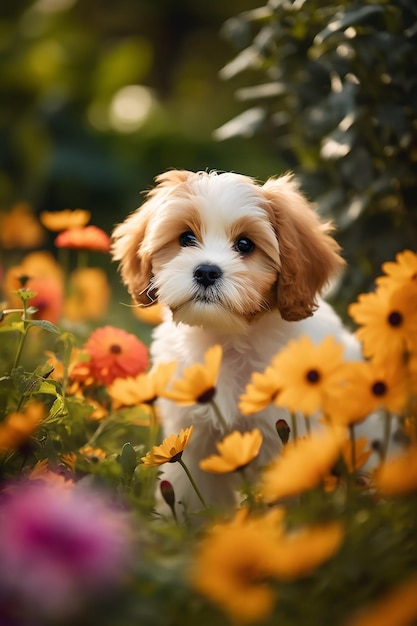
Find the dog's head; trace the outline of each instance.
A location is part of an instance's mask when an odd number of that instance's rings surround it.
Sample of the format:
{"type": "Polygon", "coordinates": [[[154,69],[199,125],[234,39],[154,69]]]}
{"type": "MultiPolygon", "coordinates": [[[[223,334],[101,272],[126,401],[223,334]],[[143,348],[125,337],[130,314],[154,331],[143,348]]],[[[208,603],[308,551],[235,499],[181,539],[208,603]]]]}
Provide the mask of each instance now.
{"type": "Polygon", "coordinates": [[[122,278],[133,298],[141,305],[149,305],[158,299],[171,309],[174,321],[231,332],[244,332],[252,320],[266,311],[278,308],[284,320],[295,321],[308,317],[314,312],[317,296],[328,281],[343,265],[338,246],[330,234],[330,225],[321,223],[313,209],[300,192],[290,175],[268,180],[262,187],[251,178],[233,173],[173,171],[158,176],[155,188],[150,191],[144,205],[114,229],[112,255],[120,264],[122,278]]]}

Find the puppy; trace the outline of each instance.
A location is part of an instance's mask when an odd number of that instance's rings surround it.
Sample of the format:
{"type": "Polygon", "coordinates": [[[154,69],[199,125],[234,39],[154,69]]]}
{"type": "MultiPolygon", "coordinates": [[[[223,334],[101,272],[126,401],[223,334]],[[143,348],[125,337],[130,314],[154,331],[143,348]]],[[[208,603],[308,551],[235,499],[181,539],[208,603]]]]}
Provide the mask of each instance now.
{"type": "MultiPolygon", "coordinates": [[[[176,359],[178,378],[185,367],[203,361],[204,352],[214,344],[222,344],[223,358],[215,399],[227,423],[232,428],[243,432],[258,427],[264,436],[260,456],[248,466],[253,473],[278,454],[282,445],[275,429],[276,420],[287,415],[272,406],[253,416],[242,416],[237,408],[238,400],[254,371],[262,371],[289,340],[307,334],[317,343],[330,334],[345,345],[346,358],[360,358],[359,346],[329,305],[319,299],[321,291],[344,266],[339,247],[331,235],[331,225],[322,222],[300,191],[291,175],[270,179],[263,185],[257,185],[252,178],[235,173],[195,172],[173,170],[159,175],[143,206],[115,228],[113,235],[113,258],[120,262],[121,276],[130,293],[139,305],[147,306],[159,300],[165,307],[165,321],[155,329],[151,351],[154,364],[176,359]]],[[[161,398],[159,402],[164,437],[194,424],[194,431],[183,458],[207,502],[223,507],[234,503],[237,475],[210,475],[198,468],[199,461],[216,451],[215,442],[222,439],[222,431],[211,406],[206,404],[182,407],[161,398]]],[[[172,483],[177,499],[190,511],[201,506],[181,466],[174,463],[162,466],[164,478],[172,483]]]]}

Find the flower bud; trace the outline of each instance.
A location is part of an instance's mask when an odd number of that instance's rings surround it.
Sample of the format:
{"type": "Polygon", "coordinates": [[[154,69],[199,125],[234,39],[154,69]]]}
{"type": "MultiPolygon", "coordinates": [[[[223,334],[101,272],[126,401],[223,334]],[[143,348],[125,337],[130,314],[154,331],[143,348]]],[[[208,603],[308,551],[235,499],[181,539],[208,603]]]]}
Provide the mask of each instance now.
{"type": "Polygon", "coordinates": [[[163,498],[166,503],[170,508],[175,519],[176,518],[175,505],[175,494],[174,489],[171,483],[166,480],[162,480],[160,484],[160,488],[161,494],[163,498]]]}
{"type": "Polygon", "coordinates": [[[276,423],[276,429],[279,437],[283,444],[285,446],[288,442],[291,430],[287,422],[283,419],[279,419],[276,423]]]}

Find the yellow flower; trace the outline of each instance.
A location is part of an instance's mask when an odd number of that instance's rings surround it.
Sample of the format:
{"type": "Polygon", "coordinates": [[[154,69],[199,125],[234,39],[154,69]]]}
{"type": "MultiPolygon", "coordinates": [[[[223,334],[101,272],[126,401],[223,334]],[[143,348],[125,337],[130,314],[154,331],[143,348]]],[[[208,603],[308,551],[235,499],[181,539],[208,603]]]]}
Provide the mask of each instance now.
{"type": "Polygon", "coordinates": [[[264,470],[260,489],[264,499],[268,504],[280,499],[300,494],[319,485],[331,470],[341,453],[341,444],[346,435],[345,429],[329,428],[322,432],[315,434],[308,438],[288,443],[279,457],[269,466],[264,470]]]}
{"type": "Polygon", "coordinates": [[[288,408],[291,412],[299,411],[308,416],[322,408],[326,392],[339,380],[341,367],[343,363],[343,346],[335,341],[333,337],[326,337],[320,344],[315,345],[309,337],[305,336],[298,340],[289,342],[288,346],[274,358],[273,365],[275,369],[280,390],[275,400],[276,406],[288,408]]]}
{"type": "Polygon", "coordinates": [[[99,320],[105,317],[107,311],[111,293],[111,288],[104,270],[97,268],[80,268],[71,273],[69,285],[69,294],[65,301],[64,312],[64,317],[73,322],[88,320],[99,320]]]}
{"type": "Polygon", "coordinates": [[[344,626],[410,626],[416,623],[417,613],[417,575],[414,576],[388,592],[385,592],[383,596],[372,604],[366,607],[351,619],[346,622],[344,626]]]}
{"type": "Polygon", "coordinates": [[[268,580],[272,579],[275,571],[275,558],[278,553],[278,540],[281,528],[274,529],[272,524],[262,518],[258,519],[244,519],[239,515],[237,520],[217,525],[203,539],[198,546],[190,573],[191,583],[200,593],[225,611],[236,624],[247,624],[263,621],[271,612],[275,603],[275,596],[272,586],[268,585],[268,580]]]}
{"type": "Polygon", "coordinates": [[[238,407],[240,411],[243,415],[249,415],[261,411],[274,401],[279,391],[277,380],[277,374],[272,365],[266,368],[263,373],[255,372],[252,374],[251,381],[246,387],[245,394],[241,395],[238,407]]]}
{"type": "Polygon", "coordinates": [[[182,429],[178,435],[173,434],[164,439],[161,445],[155,446],[141,459],[144,465],[151,467],[161,465],[167,462],[175,462],[180,459],[184,450],[188,444],[192,435],[193,430],[193,426],[188,427],[190,428],[182,429]]]}
{"type": "Polygon", "coordinates": [[[107,456],[106,452],[100,448],[94,448],[90,445],[86,445],[79,449],[79,453],[87,459],[94,463],[96,463],[101,460],[104,460],[107,456]]]}
{"type": "Polygon", "coordinates": [[[196,403],[208,403],[214,396],[222,358],[222,349],[220,345],[214,345],[206,351],[204,359],[204,364],[197,363],[188,368],[183,371],[183,378],[174,381],[172,389],[166,390],[160,395],[173,401],[182,406],[187,406],[196,403]]]}
{"type": "Polygon", "coordinates": [[[26,249],[38,247],[45,241],[45,232],[42,228],[32,210],[32,208],[27,202],[18,202],[12,206],[9,212],[0,212],[0,243],[1,247],[10,250],[14,248],[21,249],[26,249]]]}
{"type": "Polygon", "coordinates": [[[142,306],[135,304],[132,309],[134,316],[141,321],[151,325],[159,325],[162,321],[162,304],[158,302],[150,306],[142,306]]]}
{"type": "Polygon", "coordinates": [[[417,490],[417,445],[414,445],[407,449],[405,453],[394,457],[388,460],[379,468],[375,471],[375,486],[382,492],[389,495],[404,494],[417,490]]]}
{"type": "Polygon", "coordinates": [[[226,436],[223,441],[215,443],[220,455],[213,455],[200,461],[199,466],[204,471],[217,474],[228,473],[243,468],[249,463],[258,455],[262,442],[262,434],[256,427],[252,432],[243,432],[235,431],[226,436]]]}
{"type": "Polygon", "coordinates": [[[298,530],[283,535],[275,560],[275,575],[281,579],[288,580],[293,580],[306,575],[310,573],[336,553],[340,546],[344,537],[344,530],[342,525],[338,521],[324,524],[298,530]]]}
{"type": "Polygon", "coordinates": [[[247,624],[261,621],[268,617],[274,606],[276,598],[271,583],[274,579],[289,580],[304,576],[312,571],[333,555],[339,547],[344,535],[342,527],[339,523],[331,523],[286,533],[283,521],[283,513],[281,509],[273,509],[265,515],[252,517],[245,511],[239,511],[232,521],[215,525],[199,544],[190,573],[191,583],[199,592],[224,610],[236,624],[247,624]]]}
{"type": "Polygon", "coordinates": [[[326,412],[332,421],[341,425],[348,425],[362,421],[371,413],[381,408],[398,415],[402,414],[407,402],[407,373],[403,364],[394,358],[386,362],[376,362],[372,361],[347,363],[344,369],[344,380],[342,384],[333,386],[329,391],[326,400],[326,412]]]}
{"type": "Polygon", "coordinates": [[[62,231],[73,228],[80,228],[86,225],[90,221],[91,215],[89,211],[78,209],[73,210],[65,209],[65,210],[52,212],[46,211],[41,212],[39,217],[40,221],[49,231],[56,232],[62,231]]]}
{"type": "Polygon", "coordinates": [[[0,425],[0,453],[10,449],[17,449],[25,443],[39,426],[45,416],[45,409],[43,404],[38,402],[31,402],[26,405],[25,409],[21,412],[14,412],[8,415],[4,421],[0,425]]]}
{"type": "Polygon", "coordinates": [[[408,250],[404,250],[396,255],[396,262],[386,262],[382,265],[382,269],[385,273],[385,276],[378,277],[376,280],[377,285],[387,287],[400,286],[405,283],[410,283],[410,281],[416,281],[417,277],[417,253],[408,250]]]}
{"type": "Polygon", "coordinates": [[[371,357],[380,361],[385,361],[394,357],[399,358],[407,351],[417,350],[417,280],[394,290],[379,289],[375,292],[360,295],[357,302],[350,305],[349,313],[360,327],[356,332],[357,337],[362,343],[365,356],[371,357]]]}
{"type": "Polygon", "coordinates": [[[137,377],[117,378],[107,390],[112,400],[115,410],[121,407],[134,406],[142,404],[151,404],[162,394],[175,371],[176,366],[176,362],[169,362],[159,364],[148,373],[139,374],[137,377]]]}

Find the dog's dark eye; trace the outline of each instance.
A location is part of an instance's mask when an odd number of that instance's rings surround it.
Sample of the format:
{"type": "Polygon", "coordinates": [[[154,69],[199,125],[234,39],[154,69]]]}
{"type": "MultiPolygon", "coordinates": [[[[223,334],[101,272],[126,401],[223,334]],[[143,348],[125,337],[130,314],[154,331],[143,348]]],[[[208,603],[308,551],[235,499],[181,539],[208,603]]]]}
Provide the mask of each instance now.
{"type": "Polygon", "coordinates": [[[245,237],[241,237],[236,241],[235,246],[236,251],[243,255],[248,255],[254,251],[255,245],[250,239],[245,237]]]}
{"type": "Polygon", "coordinates": [[[192,232],[193,231],[187,231],[183,233],[182,233],[179,238],[179,242],[181,247],[193,246],[197,245],[197,240],[195,236],[192,232]]]}

